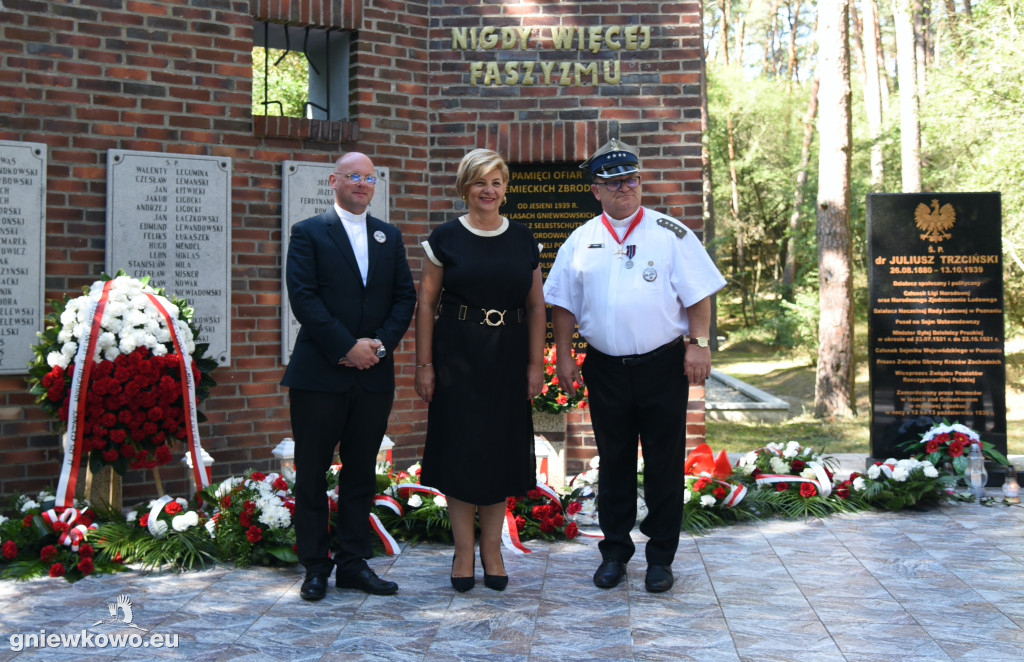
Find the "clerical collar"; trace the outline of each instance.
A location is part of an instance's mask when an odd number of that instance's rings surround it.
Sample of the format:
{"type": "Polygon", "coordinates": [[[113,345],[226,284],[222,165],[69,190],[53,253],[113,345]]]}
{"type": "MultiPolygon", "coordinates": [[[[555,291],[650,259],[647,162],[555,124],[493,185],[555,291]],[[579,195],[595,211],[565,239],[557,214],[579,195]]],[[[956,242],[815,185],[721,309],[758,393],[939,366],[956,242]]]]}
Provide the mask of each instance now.
{"type": "Polygon", "coordinates": [[[342,208],[335,202],[334,207],[336,212],[341,219],[341,220],[351,224],[356,224],[358,225],[365,224],[367,214],[365,211],[361,214],[354,214],[342,208]]]}

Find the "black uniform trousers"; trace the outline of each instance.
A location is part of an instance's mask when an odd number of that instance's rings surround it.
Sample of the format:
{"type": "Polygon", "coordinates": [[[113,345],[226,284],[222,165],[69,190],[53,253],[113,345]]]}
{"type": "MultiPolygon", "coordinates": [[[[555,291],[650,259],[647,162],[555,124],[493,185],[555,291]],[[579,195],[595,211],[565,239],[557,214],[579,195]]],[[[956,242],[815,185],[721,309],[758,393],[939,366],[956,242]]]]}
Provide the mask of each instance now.
{"type": "Polygon", "coordinates": [[[368,518],[376,491],[376,457],[387,426],[394,395],[393,391],[381,393],[366,391],[357,382],[347,391],[340,394],[292,388],[289,393],[291,418],[295,445],[296,480],[294,487],[296,506],[294,516],[299,560],[308,572],[330,573],[336,564],[339,577],[351,576],[366,567],[364,559],[373,557],[371,530],[368,518]],[[328,527],[329,509],[326,474],[333,461],[336,445],[342,465],[338,478],[338,526],[336,532],[337,550],[332,561],[329,555],[330,537],[328,527]]]}
{"type": "Polygon", "coordinates": [[[686,345],[681,343],[635,358],[612,357],[590,349],[581,370],[588,390],[592,423],[599,455],[598,512],[603,538],[598,545],[603,559],[628,562],[636,549],[630,534],[637,517],[637,447],[639,437],[644,459],[644,495],[648,512],[639,529],[649,538],[645,551],[648,564],[671,565],[677,550],[683,515],[686,415],[688,402],[689,384],[684,368],[686,345]]]}

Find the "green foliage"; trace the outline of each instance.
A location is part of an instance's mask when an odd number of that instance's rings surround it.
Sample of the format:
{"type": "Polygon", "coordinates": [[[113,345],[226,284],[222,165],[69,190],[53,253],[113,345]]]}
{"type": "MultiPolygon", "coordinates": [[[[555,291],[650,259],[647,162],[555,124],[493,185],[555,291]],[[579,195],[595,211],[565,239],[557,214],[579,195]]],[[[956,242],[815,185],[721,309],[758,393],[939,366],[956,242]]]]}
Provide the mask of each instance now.
{"type": "Polygon", "coordinates": [[[300,52],[254,47],[252,52],[253,72],[253,97],[252,114],[303,118],[307,116],[305,105],[308,99],[309,77],[308,62],[300,52]],[[266,97],[267,104],[263,105],[266,97]]]}
{"type": "Polygon", "coordinates": [[[205,527],[192,528],[184,532],[170,530],[165,538],[156,538],[137,523],[122,520],[103,524],[93,536],[104,559],[120,561],[140,565],[142,569],[165,568],[181,571],[203,569],[218,562],[216,548],[205,527]]]}
{"type": "Polygon", "coordinates": [[[938,191],[1000,191],[1002,198],[1006,324],[1009,336],[1024,331],[1024,187],[1024,142],[1020,138],[1021,110],[1024,106],[1024,0],[1003,0],[999,2],[979,3],[973,13],[973,20],[957,22],[957,39],[947,39],[939,56],[942,66],[931,70],[926,97],[921,104],[921,114],[925,188],[938,191]]]}

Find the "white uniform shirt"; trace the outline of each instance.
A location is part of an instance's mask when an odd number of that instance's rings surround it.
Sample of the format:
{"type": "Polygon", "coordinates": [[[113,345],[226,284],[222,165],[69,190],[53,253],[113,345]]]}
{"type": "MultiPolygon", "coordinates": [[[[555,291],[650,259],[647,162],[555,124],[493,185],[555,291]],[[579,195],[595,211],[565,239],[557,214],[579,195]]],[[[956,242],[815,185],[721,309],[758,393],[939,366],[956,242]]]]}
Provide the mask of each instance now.
{"type": "MultiPolygon", "coordinates": [[[[544,285],[546,303],[567,309],[574,314],[582,336],[599,351],[612,356],[621,356],[646,353],[690,332],[686,309],[723,288],[726,282],[693,232],[674,219],[643,207],[644,219],[620,246],[602,223],[602,216],[595,217],[573,232],[560,249],[544,285]],[[630,245],[636,246],[632,269],[626,267],[628,258],[614,254],[630,245]],[[686,231],[682,237],[657,223],[660,218],[686,231]]],[[[619,238],[625,234],[628,223],[615,223],[619,238]]]]}
{"type": "Polygon", "coordinates": [[[357,262],[364,286],[366,283],[368,268],[368,245],[366,225],[366,213],[355,215],[343,209],[335,203],[335,209],[341,219],[343,227],[347,234],[357,262]]]}

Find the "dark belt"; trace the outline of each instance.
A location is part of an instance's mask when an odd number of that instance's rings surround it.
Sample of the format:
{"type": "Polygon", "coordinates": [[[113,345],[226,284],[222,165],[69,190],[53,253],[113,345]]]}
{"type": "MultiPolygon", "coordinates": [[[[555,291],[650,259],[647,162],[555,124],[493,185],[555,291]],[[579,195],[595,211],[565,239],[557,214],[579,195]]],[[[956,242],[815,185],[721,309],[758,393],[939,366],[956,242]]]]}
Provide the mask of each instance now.
{"type": "Polygon", "coordinates": [[[668,343],[648,352],[641,354],[622,356],[613,356],[605,354],[597,350],[591,345],[588,349],[588,355],[593,354],[606,360],[626,366],[636,366],[653,360],[664,354],[677,345],[682,341],[682,337],[678,337],[668,343]]]}
{"type": "Polygon", "coordinates": [[[439,307],[438,312],[439,316],[446,317],[477,324],[492,326],[498,326],[521,323],[525,320],[526,314],[524,308],[507,309],[503,310],[478,308],[461,305],[443,303],[439,307]]]}

